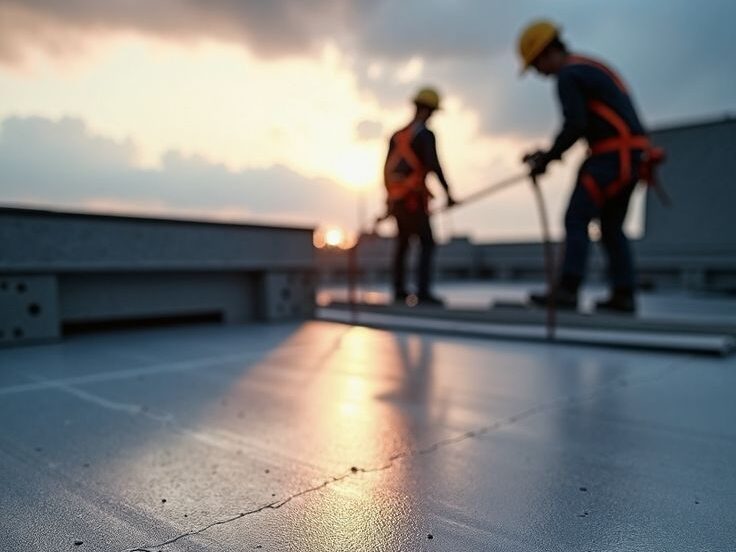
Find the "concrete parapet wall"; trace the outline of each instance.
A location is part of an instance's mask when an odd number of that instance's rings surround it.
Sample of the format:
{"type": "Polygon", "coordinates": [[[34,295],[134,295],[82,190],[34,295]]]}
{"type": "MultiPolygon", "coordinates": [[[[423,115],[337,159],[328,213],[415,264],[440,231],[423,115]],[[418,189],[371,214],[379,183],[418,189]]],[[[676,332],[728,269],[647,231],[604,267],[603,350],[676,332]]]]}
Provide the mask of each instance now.
{"type": "Polygon", "coordinates": [[[53,339],[59,337],[60,332],[59,317],[58,290],[56,277],[48,275],[12,275],[0,274],[0,344],[9,344],[41,339],[53,339]]]}
{"type": "Polygon", "coordinates": [[[0,343],[10,344],[58,338],[65,328],[127,322],[131,324],[158,319],[204,319],[235,323],[257,320],[305,319],[313,313],[315,285],[311,229],[274,227],[189,221],[65,213],[24,209],[0,208],[0,343]]]}
{"type": "Polygon", "coordinates": [[[0,208],[0,272],[56,272],[190,270],[202,271],[223,269],[228,270],[301,269],[312,264],[312,229],[303,229],[144,218],[64,213],[22,209],[0,208]]]}

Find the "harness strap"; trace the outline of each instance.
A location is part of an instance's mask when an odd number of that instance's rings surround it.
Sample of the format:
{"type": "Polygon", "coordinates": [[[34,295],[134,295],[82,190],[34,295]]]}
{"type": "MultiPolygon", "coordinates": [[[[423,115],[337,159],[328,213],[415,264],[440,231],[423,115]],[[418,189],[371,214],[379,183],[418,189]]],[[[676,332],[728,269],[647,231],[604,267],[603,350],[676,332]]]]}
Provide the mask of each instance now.
{"type": "Polygon", "coordinates": [[[633,150],[648,150],[651,146],[648,138],[643,135],[633,135],[630,128],[623,118],[609,106],[597,100],[591,100],[588,104],[589,109],[608,123],[616,130],[617,136],[603,140],[591,145],[591,155],[598,155],[610,152],[619,152],[619,176],[606,190],[606,196],[613,197],[632,181],[632,172],[631,159],[633,150]]]}
{"type": "Polygon", "coordinates": [[[416,135],[414,126],[410,125],[394,135],[394,146],[384,168],[384,179],[387,189],[389,200],[402,200],[412,192],[418,192],[427,198],[429,197],[429,191],[425,185],[426,176],[428,171],[411,146],[412,141],[416,135]],[[395,172],[402,161],[406,163],[411,171],[407,174],[402,174],[395,172]]]}
{"type": "MultiPolygon", "coordinates": [[[[619,193],[622,189],[631,183],[632,177],[632,152],[639,150],[643,152],[638,177],[649,185],[656,187],[656,166],[664,161],[664,152],[659,148],[654,148],[646,135],[633,135],[631,129],[624,119],[612,108],[599,100],[592,100],[587,103],[588,109],[608,123],[616,132],[616,136],[598,141],[590,146],[590,152],[592,156],[615,152],[619,153],[619,176],[604,190],[600,187],[592,176],[585,174],[581,177],[581,182],[598,206],[602,206],[606,198],[612,197],[619,193]]],[[[600,62],[582,56],[570,55],[570,62],[593,66],[606,73],[620,90],[628,96],[628,91],[622,80],[615,72],[600,62]]]]}
{"type": "Polygon", "coordinates": [[[608,75],[622,92],[628,95],[628,90],[622,79],[620,78],[618,74],[602,63],[593,59],[579,55],[572,54],[568,56],[569,64],[580,64],[592,66],[602,71],[608,75]]]}
{"type": "MultiPolygon", "coordinates": [[[[614,137],[598,141],[589,148],[592,155],[598,155],[618,151],[622,148],[622,140],[618,137],[614,137]]],[[[629,138],[624,144],[625,148],[637,150],[638,149],[647,150],[651,145],[647,136],[635,135],[629,138]]]]}

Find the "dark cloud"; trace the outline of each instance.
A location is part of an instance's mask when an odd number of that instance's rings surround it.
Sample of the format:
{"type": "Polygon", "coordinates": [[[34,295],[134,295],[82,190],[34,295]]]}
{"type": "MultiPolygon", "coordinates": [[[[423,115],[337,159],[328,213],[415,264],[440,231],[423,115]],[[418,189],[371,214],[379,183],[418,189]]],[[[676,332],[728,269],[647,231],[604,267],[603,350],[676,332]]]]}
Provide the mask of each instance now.
{"type": "Polygon", "coordinates": [[[619,70],[630,85],[647,121],[655,123],[736,109],[736,72],[730,68],[729,52],[736,51],[736,34],[730,30],[736,14],[736,3],[720,0],[697,3],[681,0],[643,2],[627,0],[607,4],[573,1],[551,4],[542,0],[527,0],[511,3],[472,1],[448,3],[410,1],[385,5],[375,11],[362,37],[363,54],[387,65],[381,77],[369,74],[367,64],[356,64],[355,71],[362,86],[391,106],[405,102],[415,84],[395,82],[394,72],[411,57],[420,56],[426,61],[421,80],[435,83],[447,93],[457,97],[481,115],[481,130],[488,134],[514,134],[533,136],[551,133],[559,121],[553,84],[531,74],[519,79],[516,41],[519,30],[526,22],[540,16],[551,17],[562,25],[565,38],[571,49],[603,58],[619,70]]]}
{"type": "Polygon", "coordinates": [[[687,0],[622,0],[606,3],[577,0],[551,3],[546,0],[520,0],[513,2],[478,0],[403,0],[397,3],[384,0],[123,0],[0,0],[0,60],[16,61],[33,47],[60,54],[78,51],[90,34],[126,29],[181,40],[207,38],[236,42],[263,56],[309,55],[328,40],[337,44],[353,61],[352,69],[362,87],[390,107],[402,103],[419,83],[433,82],[480,114],[484,133],[536,135],[550,132],[556,123],[553,93],[532,78],[519,81],[515,47],[518,30],[531,19],[547,15],[563,25],[566,39],[574,49],[600,56],[616,65],[630,83],[648,121],[661,121],[736,109],[736,71],[732,70],[731,53],[736,50],[736,35],[730,27],[736,16],[736,4],[730,0],[710,0],[698,3],[687,0]],[[416,83],[399,82],[395,77],[396,71],[412,57],[422,58],[426,68],[416,83]],[[380,63],[385,69],[381,77],[368,73],[372,63],[380,63]]]}
{"type": "Polygon", "coordinates": [[[391,60],[404,60],[414,56],[423,56],[436,61],[446,58],[482,58],[508,47],[514,23],[518,23],[519,5],[527,2],[512,3],[490,2],[483,0],[467,0],[463,2],[449,2],[442,0],[404,0],[400,2],[382,2],[368,14],[362,23],[358,39],[361,50],[375,56],[391,60]]]}
{"type": "Polygon", "coordinates": [[[64,53],[64,43],[80,39],[79,34],[115,31],[132,31],[185,40],[205,38],[239,42],[261,55],[269,56],[306,53],[336,29],[344,27],[348,21],[363,12],[363,3],[326,0],[157,0],[152,2],[145,0],[68,0],[61,2],[50,0],[0,0],[0,56],[7,61],[18,60],[25,48],[39,47],[52,54],[64,53]]]}
{"type": "Polygon", "coordinates": [[[345,205],[353,205],[354,198],[349,191],[329,180],[307,178],[285,167],[277,166],[265,169],[234,171],[197,157],[187,157],[175,152],[169,152],[163,157],[161,169],[141,169],[134,166],[135,149],[132,144],[93,136],[81,121],[67,118],[57,122],[39,118],[10,118],[3,122],[0,138],[0,184],[5,202],[40,203],[72,207],[104,203],[113,207],[118,203],[123,209],[155,206],[157,210],[207,215],[222,213],[246,213],[252,218],[280,221],[288,220],[314,224],[323,221],[350,224],[354,218],[345,213],[345,205]]]}

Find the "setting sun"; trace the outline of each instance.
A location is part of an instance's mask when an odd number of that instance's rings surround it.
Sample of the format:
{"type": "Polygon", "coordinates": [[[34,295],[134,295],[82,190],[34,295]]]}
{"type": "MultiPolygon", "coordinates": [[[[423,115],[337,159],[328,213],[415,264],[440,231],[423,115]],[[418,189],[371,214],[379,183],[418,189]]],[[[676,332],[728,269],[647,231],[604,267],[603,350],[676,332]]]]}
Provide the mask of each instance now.
{"type": "Polygon", "coordinates": [[[324,229],[319,229],[315,231],[313,243],[318,248],[332,248],[347,249],[353,246],[355,241],[355,237],[342,229],[337,227],[331,227],[324,229]]]}
{"type": "Polygon", "coordinates": [[[334,228],[328,230],[325,234],[325,242],[327,246],[337,247],[343,243],[345,237],[343,232],[340,229],[334,228]]]}

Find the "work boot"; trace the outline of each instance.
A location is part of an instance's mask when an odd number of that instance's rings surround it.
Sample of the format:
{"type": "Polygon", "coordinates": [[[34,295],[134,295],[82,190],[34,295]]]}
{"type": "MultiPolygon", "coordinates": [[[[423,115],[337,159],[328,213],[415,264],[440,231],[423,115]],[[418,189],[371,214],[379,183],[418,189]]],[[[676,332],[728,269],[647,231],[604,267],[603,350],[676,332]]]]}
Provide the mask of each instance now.
{"type": "Polygon", "coordinates": [[[612,292],[608,299],[596,302],[596,311],[621,314],[635,314],[636,310],[636,304],[633,292],[627,289],[619,289],[612,292]]]}
{"type": "Polygon", "coordinates": [[[563,310],[577,310],[578,300],[578,293],[563,288],[559,288],[554,291],[554,297],[552,297],[550,293],[538,294],[532,294],[528,297],[533,305],[541,307],[547,307],[552,299],[553,299],[552,303],[555,308],[563,310]]]}
{"type": "Polygon", "coordinates": [[[421,306],[429,306],[444,307],[444,301],[430,293],[426,293],[417,295],[418,304],[421,306]]]}

